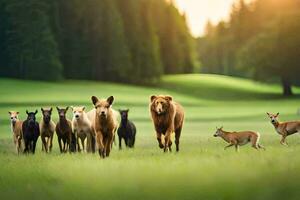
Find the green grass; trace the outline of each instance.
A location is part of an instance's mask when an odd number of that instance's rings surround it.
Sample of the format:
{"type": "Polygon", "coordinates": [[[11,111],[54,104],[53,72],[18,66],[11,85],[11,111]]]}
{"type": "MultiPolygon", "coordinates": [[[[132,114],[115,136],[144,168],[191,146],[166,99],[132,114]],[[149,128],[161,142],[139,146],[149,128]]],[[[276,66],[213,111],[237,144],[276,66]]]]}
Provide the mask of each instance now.
{"type": "MultiPolygon", "coordinates": [[[[295,98],[286,99],[281,97],[281,86],[263,84],[241,79],[211,75],[177,75],[164,77],[162,83],[155,88],[83,81],[68,81],[53,83],[0,79],[0,199],[119,199],[235,199],[299,199],[300,157],[300,138],[298,134],[288,137],[289,147],[284,147],[279,144],[280,137],[274,130],[267,118],[265,112],[280,112],[282,120],[298,119],[297,112],[299,105],[299,99],[295,98]],[[24,156],[18,156],[14,153],[7,110],[17,110],[21,112],[21,118],[25,119],[25,109],[31,110],[38,109],[42,106],[86,105],[88,109],[92,108],[90,98],[93,94],[100,97],[115,96],[114,108],[130,108],[130,117],[136,124],[138,130],[135,149],[119,151],[115,145],[110,158],[103,160],[96,155],[80,154],[59,154],[57,141],[55,139],[53,152],[47,155],[41,152],[41,143],[39,139],[36,155],[24,156]],[[164,154],[158,147],[148,110],[149,96],[153,94],[170,94],[185,107],[186,115],[186,120],[181,140],[181,153],[164,154]],[[212,137],[216,126],[222,126],[228,130],[255,130],[261,133],[261,143],[266,147],[268,151],[257,152],[248,145],[241,148],[238,154],[233,149],[223,150],[226,143],[219,138],[212,137]]],[[[57,122],[57,115],[55,111],[52,118],[57,122]]],[[[300,93],[299,89],[295,87],[295,93],[300,93]]]]}

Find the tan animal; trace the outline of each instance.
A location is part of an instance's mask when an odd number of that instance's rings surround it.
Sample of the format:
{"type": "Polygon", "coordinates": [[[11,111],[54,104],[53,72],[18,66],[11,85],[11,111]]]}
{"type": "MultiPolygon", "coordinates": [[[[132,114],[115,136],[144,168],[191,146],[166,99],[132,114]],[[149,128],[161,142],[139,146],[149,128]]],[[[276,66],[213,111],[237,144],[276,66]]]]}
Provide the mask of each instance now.
{"type": "Polygon", "coordinates": [[[22,125],[23,121],[19,120],[18,117],[19,112],[14,111],[10,111],[7,113],[9,113],[11,121],[11,128],[13,135],[13,139],[16,149],[16,151],[18,154],[23,151],[24,143],[23,145],[23,140],[22,125]]]}
{"type": "Polygon", "coordinates": [[[41,108],[42,114],[43,116],[41,121],[40,122],[40,134],[42,142],[42,151],[44,151],[47,153],[52,151],[53,142],[53,138],[56,126],[54,122],[51,120],[52,108],[41,108]]]}
{"type": "Polygon", "coordinates": [[[154,95],[149,99],[151,100],[150,105],[150,111],[156,132],[157,138],[158,143],[160,148],[164,148],[164,152],[168,151],[171,151],[172,142],[171,139],[171,134],[175,131],[175,137],[176,151],[179,152],[179,142],[182,129],[184,121],[184,110],[182,106],[178,103],[174,101],[172,97],[167,95],[154,95]],[[165,141],[163,145],[161,136],[164,135],[164,139],[165,141]]]}
{"type": "Polygon", "coordinates": [[[86,112],[85,113],[85,108],[84,106],[82,107],[71,107],[73,112],[72,126],[73,132],[75,135],[76,137],[77,149],[79,153],[81,151],[80,142],[81,142],[82,149],[83,151],[92,152],[92,137],[94,137],[94,134],[91,122],[90,121],[86,112]],[[85,139],[87,139],[86,146],[85,148],[85,139]]]}
{"type": "Polygon", "coordinates": [[[278,112],[276,115],[269,113],[267,113],[274,127],[278,134],[280,134],[282,137],[281,141],[279,142],[283,145],[288,145],[286,141],[286,137],[295,133],[300,133],[300,121],[294,121],[284,122],[280,122],[278,118],[279,114],[278,112]]]}
{"type": "Polygon", "coordinates": [[[214,133],[214,137],[220,137],[230,144],[223,149],[227,149],[228,147],[235,146],[237,152],[239,150],[239,146],[241,146],[251,142],[253,148],[258,149],[266,149],[261,145],[259,144],[260,136],[261,135],[257,132],[248,131],[234,132],[228,132],[223,130],[223,127],[219,128],[217,128],[217,130],[215,134],[214,133]]]}
{"type": "Polygon", "coordinates": [[[114,138],[114,135],[117,129],[118,125],[117,119],[116,118],[116,114],[117,112],[112,109],[112,104],[114,100],[114,99],[113,95],[106,99],[101,99],[100,101],[97,97],[93,96],[91,97],[92,101],[95,107],[95,109],[91,110],[88,114],[95,132],[95,136],[97,148],[99,153],[100,157],[104,158],[109,156],[112,146],[114,138]]]}

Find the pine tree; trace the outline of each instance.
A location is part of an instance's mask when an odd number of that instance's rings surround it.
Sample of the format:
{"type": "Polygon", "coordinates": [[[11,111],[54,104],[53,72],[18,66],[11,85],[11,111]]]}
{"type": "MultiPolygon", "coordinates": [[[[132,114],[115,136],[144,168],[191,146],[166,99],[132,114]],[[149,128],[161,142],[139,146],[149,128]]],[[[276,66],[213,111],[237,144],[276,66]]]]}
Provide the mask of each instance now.
{"type": "Polygon", "coordinates": [[[49,23],[49,19],[47,15],[47,4],[45,1],[37,0],[29,0],[25,2],[16,0],[10,0],[7,4],[7,9],[9,18],[11,25],[7,35],[8,39],[8,49],[9,59],[12,66],[17,69],[18,73],[17,77],[28,79],[53,80],[62,78],[62,66],[59,59],[59,55],[56,43],[49,23]]]}

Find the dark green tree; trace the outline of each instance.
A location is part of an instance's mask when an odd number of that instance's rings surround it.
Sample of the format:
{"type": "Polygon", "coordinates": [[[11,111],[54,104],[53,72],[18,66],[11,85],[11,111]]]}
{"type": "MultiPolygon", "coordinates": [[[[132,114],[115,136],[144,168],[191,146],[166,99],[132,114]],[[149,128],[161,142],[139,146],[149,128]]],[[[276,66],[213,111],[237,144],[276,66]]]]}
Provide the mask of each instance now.
{"type": "Polygon", "coordinates": [[[62,78],[62,66],[59,59],[59,54],[56,42],[53,36],[47,13],[48,5],[44,0],[29,0],[25,2],[16,0],[9,0],[6,6],[10,23],[9,29],[7,32],[7,51],[9,59],[9,65],[16,69],[17,74],[15,74],[16,77],[28,79],[55,80],[62,78]]]}

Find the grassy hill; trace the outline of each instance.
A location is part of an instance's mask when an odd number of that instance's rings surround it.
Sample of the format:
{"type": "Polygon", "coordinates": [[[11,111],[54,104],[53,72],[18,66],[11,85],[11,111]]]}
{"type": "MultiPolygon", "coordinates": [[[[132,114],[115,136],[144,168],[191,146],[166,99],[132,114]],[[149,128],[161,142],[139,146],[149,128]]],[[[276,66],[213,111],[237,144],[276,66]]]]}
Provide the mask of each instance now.
{"type": "MultiPolygon", "coordinates": [[[[300,194],[299,189],[299,181],[300,160],[298,156],[300,149],[300,138],[296,135],[288,137],[289,147],[284,147],[279,144],[280,137],[275,132],[267,117],[265,112],[280,112],[282,120],[298,119],[299,98],[284,99],[281,95],[281,86],[263,84],[243,79],[212,75],[176,75],[164,77],[161,83],[156,87],[140,87],[127,85],[86,81],[66,81],[54,83],[5,79],[0,79],[0,192],[2,199],[80,199],[84,198],[95,199],[162,199],[284,199],[297,199],[300,194]],[[129,116],[137,125],[137,141],[135,149],[119,151],[115,145],[110,158],[100,160],[97,155],[78,154],[72,155],[60,155],[57,142],[55,137],[53,153],[47,155],[41,152],[41,144],[39,140],[36,155],[32,156],[17,156],[13,148],[7,110],[16,110],[21,112],[21,119],[25,118],[25,110],[40,110],[40,106],[51,106],[84,105],[91,109],[92,105],[90,98],[93,95],[105,98],[111,95],[115,96],[114,108],[130,108],[129,116]],[[148,110],[149,96],[153,94],[172,94],[175,100],[183,104],[186,112],[186,119],[181,141],[181,153],[164,154],[158,147],[148,110]],[[264,152],[257,152],[248,145],[241,148],[240,153],[235,153],[234,149],[222,150],[226,143],[219,138],[212,137],[216,126],[222,126],[227,130],[252,130],[261,132],[261,142],[268,150],[264,152]]],[[[57,122],[57,112],[53,111],[53,120],[57,122]]],[[[300,89],[296,88],[296,93],[300,93],[300,89]]],[[[69,119],[72,116],[69,110],[69,119]]],[[[40,120],[40,112],[37,119],[40,120]]]]}

